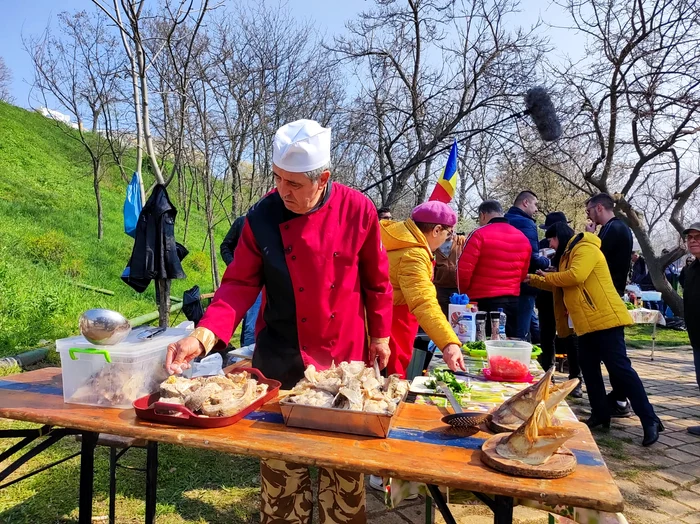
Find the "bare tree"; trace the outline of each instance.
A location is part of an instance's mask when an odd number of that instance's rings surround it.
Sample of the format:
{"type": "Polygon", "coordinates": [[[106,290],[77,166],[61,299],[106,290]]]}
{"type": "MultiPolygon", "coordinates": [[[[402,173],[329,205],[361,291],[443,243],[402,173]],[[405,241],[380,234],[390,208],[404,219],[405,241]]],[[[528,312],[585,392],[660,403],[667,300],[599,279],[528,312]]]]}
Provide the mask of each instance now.
{"type": "Polygon", "coordinates": [[[558,163],[549,161],[547,165],[582,192],[606,191],[614,195],[617,201],[616,212],[633,230],[647,263],[654,285],[675,312],[682,313],[682,301],[664,277],[664,268],[684,253],[680,246],[667,254],[656,254],[651,234],[662,221],[668,221],[679,234],[683,231],[682,217],[684,209],[700,184],[700,175],[682,169],[682,158],[693,145],[700,130],[700,56],[696,52],[700,38],[700,12],[693,0],[634,1],[614,0],[566,0],[559,4],[569,12],[574,28],[587,36],[586,59],[580,63],[554,68],[570,98],[566,136],[560,143],[558,163]],[[564,176],[561,166],[567,162],[577,170],[576,176],[564,176]]]}
{"type": "Polygon", "coordinates": [[[103,213],[100,184],[107,162],[111,155],[108,141],[99,126],[103,119],[105,108],[115,102],[114,93],[118,91],[119,73],[124,67],[117,53],[118,44],[108,30],[105,17],[81,11],[73,14],[63,13],[58,14],[61,29],[59,35],[52,35],[48,27],[42,38],[31,38],[24,43],[34,65],[35,78],[34,85],[41,100],[48,106],[47,100],[57,100],[61,107],[77,120],[77,132],[66,126],[57,123],[70,137],[79,141],[89,155],[97,208],[97,238],[103,239],[103,213]],[[90,122],[91,132],[86,131],[85,122],[90,122]]]}
{"type": "Polygon", "coordinates": [[[0,56],[0,100],[9,103],[13,102],[13,98],[10,93],[10,86],[12,82],[12,75],[11,71],[5,62],[2,56],[0,56]]]}
{"type": "Polygon", "coordinates": [[[536,76],[534,67],[544,48],[531,31],[506,30],[507,18],[516,12],[516,4],[509,0],[469,0],[463,1],[407,0],[403,1],[378,1],[377,9],[361,13],[358,20],[347,26],[352,36],[337,38],[332,48],[340,58],[353,61],[369,60],[369,76],[378,79],[382,87],[381,104],[385,122],[384,139],[386,143],[381,153],[385,158],[391,185],[384,203],[392,206],[405,194],[410,179],[420,170],[416,191],[418,200],[424,198],[428,186],[423,181],[431,172],[430,159],[436,155],[448,151],[454,138],[464,143],[475,133],[459,125],[471,116],[489,125],[496,123],[503,113],[519,103],[526,84],[536,76]]]}

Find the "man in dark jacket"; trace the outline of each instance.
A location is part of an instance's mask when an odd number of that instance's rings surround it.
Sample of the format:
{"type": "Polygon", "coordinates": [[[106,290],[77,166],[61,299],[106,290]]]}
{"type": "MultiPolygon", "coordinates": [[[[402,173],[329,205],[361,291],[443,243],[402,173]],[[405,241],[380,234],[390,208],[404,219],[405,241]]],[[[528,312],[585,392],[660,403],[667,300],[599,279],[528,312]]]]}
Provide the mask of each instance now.
{"type": "MultiPolygon", "coordinates": [[[[586,213],[590,221],[585,230],[594,234],[598,226],[602,226],[598,234],[601,241],[601,248],[609,268],[615,289],[620,296],[624,294],[632,258],[633,239],[631,229],[614,214],[614,200],[608,193],[598,193],[586,201],[586,213]]],[[[611,415],[615,417],[626,417],[631,416],[631,407],[624,394],[619,393],[624,390],[612,375],[610,378],[612,390],[608,397],[611,415]]]]}
{"type": "MultiPolygon", "coordinates": [[[[698,259],[700,255],[700,222],[696,222],[683,232],[689,252],[695,257],[695,261],[685,268],[685,272],[683,294],[685,321],[693,352],[696,377],[697,383],[700,388],[700,263],[698,259]]],[[[687,432],[700,437],[700,426],[690,426],[687,432]]]]}
{"type": "MultiPolygon", "coordinates": [[[[539,198],[531,191],[525,189],[516,198],[513,205],[505,215],[510,225],[522,232],[529,241],[531,248],[531,257],[529,269],[529,273],[533,274],[540,270],[546,270],[550,265],[550,260],[546,257],[539,255],[539,246],[537,226],[533,217],[538,211],[537,203],[539,198]]],[[[535,298],[538,293],[536,289],[526,284],[522,284],[518,304],[518,323],[516,331],[516,337],[525,340],[529,338],[530,327],[535,304],[535,298]]]]}
{"type": "Polygon", "coordinates": [[[586,227],[586,231],[594,233],[598,226],[602,226],[598,234],[601,241],[601,249],[606,259],[616,290],[620,296],[624,294],[631,262],[633,243],[632,232],[628,226],[614,214],[614,200],[608,193],[598,193],[586,201],[586,212],[590,222],[586,227]]]}
{"type": "MultiPolygon", "coordinates": [[[[224,262],[228,266],[233,262],[235,249],[240,238],[246,219],[245,215],[239,217],[234,221],[220,246],[220,253],[224,262]]],[[[260,310],[262,298],[262,293],[260,293],[253,305],[247,312],[241,324],[241,336],[240,340],[241,348],[255,343],[255,327],[257,318],[260,310]]]]}

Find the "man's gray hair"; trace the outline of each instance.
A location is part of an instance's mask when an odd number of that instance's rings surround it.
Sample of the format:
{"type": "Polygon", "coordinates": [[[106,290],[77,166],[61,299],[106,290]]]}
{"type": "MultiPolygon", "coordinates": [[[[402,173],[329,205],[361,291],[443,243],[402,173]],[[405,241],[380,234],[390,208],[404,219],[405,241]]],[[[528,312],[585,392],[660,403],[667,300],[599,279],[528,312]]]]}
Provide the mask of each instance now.
{"type": "Polygon", "coordinates": [[[313,183],[319,180],[321,174],[325,171],[329,171],[331,168],[331,164],[330,162],[319,168],[309,171],[305,172],[305,174],[313,183]]]}
{"type": "Polygon", "coordinates": [[[484,200],[478,208],[478,214],[503,214],[503,210],[501,205],[498,201],[494,200],[484,200]]]}

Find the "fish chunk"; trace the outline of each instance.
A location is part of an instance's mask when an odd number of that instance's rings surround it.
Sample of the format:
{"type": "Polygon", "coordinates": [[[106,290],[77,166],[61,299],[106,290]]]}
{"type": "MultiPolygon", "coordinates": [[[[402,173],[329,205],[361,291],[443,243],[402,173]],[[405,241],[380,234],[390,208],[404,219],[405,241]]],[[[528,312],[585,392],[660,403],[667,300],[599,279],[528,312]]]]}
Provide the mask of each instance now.
{"type": "Polygon", "coordinates": [[[221,386],[215,383],[208,383],[198,389],[194,392],[186,396],[185,401],[187,408],[194,412],[200,411],[204,403],[214,394],[224,390],[221,386]]]}
{"type": "Polygon", "coordinates": [[[569,439],[577,433],[576,429],[553,425],[544,401],[540,401],[529,419],[525,422],[514,432],[496,446],[496,452],[504,458],[517,460],[530,465],[538,465],[543,464],[569,439]]]}

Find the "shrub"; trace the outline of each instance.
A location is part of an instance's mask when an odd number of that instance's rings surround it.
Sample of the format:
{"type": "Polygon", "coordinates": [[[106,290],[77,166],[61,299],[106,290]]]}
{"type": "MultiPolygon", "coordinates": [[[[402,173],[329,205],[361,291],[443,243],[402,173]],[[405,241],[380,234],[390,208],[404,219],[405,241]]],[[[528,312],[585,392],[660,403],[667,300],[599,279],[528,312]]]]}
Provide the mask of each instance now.
{"type": "Polygon", "coordinates": [[[35,237],[30,237],[26,244],[30,255],[35,261],[61,264],[66,254],[70,251],[70,247],[68,239],[60,233],[54,230],[50,230],[43,234],[35,237]]]}
{"type": "Polygon", "coordinates": [[[62,261],[60,268],[62,272],[67,276],[72,278],[76,278],[83,274],[85,269],[85,265],[83,259],[70,259],[62,261]]]}
{"type": "Polygon", "coordinates": [[[209,271],[210,265],[210,259],[207,253],[200,251],[196,251],[198,252],[190,253],[185,260],[192,269],[197,272],[202,272],[209,271]]]}

